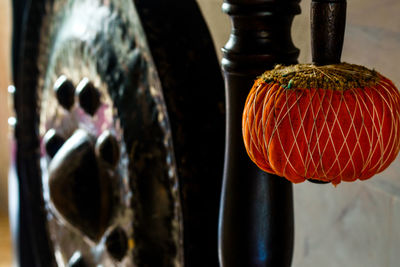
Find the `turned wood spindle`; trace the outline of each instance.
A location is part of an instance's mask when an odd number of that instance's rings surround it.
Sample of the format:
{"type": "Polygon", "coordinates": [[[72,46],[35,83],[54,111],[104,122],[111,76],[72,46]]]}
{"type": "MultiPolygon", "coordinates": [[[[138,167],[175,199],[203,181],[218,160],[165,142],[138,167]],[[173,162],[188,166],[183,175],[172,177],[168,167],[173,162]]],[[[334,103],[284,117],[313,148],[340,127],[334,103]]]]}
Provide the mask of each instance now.
{"type": "Polygon", "coordinates": [[[267,69],[271,69],[276,64],[295,64],[299,53],[298,49],[294,47],[290,33],[291,26],[294,16],[300,13],[299,0],[254,0],[250,1],[228,0],[223,3],[223,10],[231,17],[232,29],[230,39],[223,49],[222,65],[224,73],[226,88],[227,114],[227,129],[225,157],[224,182],[222,193],[219,229],[219,253],[221,267],[249,266],[276,266],[283,267],[291,265],[294,229],[292,187],[291,183],[280,177],[263,172],[248,158],[242,139],[241,118],[246,97],[256,77],[267,69]]]}

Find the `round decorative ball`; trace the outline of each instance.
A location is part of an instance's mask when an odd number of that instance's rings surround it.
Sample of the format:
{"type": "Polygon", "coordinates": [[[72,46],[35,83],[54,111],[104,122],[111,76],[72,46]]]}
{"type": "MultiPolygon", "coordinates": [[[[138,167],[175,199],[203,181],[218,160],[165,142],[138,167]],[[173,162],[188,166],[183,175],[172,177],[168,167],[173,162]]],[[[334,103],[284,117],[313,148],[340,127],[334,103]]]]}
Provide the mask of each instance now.
{"type": "Polygon", "coordinates": [[[320,66],[301,64],[286,67],[279,65],[272,70],[266,72],[256,80],[246,101],[242,120],[243,138],[247,152],[253,162],[264,171],[284,177],[294,183],[299,183],[309,179],[330,182],[335,185],[343,181],[365,180],[386,169],[396,157],[400,148],[400,93],[391,81],[375,71],[356,65],[342,63],[333,65],[320,66]]]}

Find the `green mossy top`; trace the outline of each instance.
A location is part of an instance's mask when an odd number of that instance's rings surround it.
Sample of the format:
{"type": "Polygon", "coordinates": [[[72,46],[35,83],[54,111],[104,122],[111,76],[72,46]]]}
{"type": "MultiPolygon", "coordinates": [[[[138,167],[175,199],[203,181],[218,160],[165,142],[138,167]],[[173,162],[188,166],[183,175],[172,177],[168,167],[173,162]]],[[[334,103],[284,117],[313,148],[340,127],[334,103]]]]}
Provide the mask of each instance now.
{"type": "Polygon", "coordinates": [[[277,65],[273,70],[267,71],[259,77],[268,83],[280,83],[285,89],[302,89],[313,88],[333,90],[343,91],[354,88],[362,88],[374,86],[380,81],[380,75],[374,70],[370,70],[362,66],[344,63],[330,65],[318,66],[310,64],[300,64],[288,66],[277,65]]]}

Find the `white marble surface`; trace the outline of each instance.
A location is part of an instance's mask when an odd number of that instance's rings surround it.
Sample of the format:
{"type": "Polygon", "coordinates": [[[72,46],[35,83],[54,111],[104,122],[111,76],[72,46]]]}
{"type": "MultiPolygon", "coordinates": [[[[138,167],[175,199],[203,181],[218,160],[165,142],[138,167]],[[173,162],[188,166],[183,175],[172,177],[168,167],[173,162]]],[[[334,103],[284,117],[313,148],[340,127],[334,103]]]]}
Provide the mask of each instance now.
{"type": "MultiPolygon", "coordinates": [[[[398,199],[387,193],[372,186],[367,182],[359,182],[352,184],[342,183],[336,188],[330,185],[301,184],[295,186],[295,223],[296,227],[295,236],[295,250],[293,263],[294,267],[311,266],[362,266],[366,267],[385,266],[400,266],[400,260],[399,255],[392,255],[391,250],[392,244],[395,240],[392,233],[400,224],[400,216],[395,217],[395,203],[398,199]],[[399,265],[391,264],[391,260],[399,265]]],[[[400,208],[399,203],[396,208],[400,208]]]]}
{"type": "Polygon", "coordinates": [[[388,246],[389,254],[390,252],[389,259],[390,266],[400,266],[400,199],[396,198],[393,202],[394,202],[393,207],[393,216],[391,220],[390,238],[390,242],[388,246]]]}

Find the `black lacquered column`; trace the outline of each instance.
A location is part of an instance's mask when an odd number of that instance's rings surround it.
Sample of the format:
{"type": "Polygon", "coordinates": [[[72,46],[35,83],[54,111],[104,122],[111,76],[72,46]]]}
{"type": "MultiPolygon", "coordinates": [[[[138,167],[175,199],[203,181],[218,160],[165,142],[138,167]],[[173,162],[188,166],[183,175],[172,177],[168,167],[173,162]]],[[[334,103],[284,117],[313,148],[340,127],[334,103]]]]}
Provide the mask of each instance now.
{"type": "Polygon", "coordinates": [[[247,156],[242,139],[241,118],[246,97],[256,77],[266,70],[272,68],[276,64],[296,64],[299,51],[293,44],[290,33],[293,17],[300,13],[299,0],[230,0],[223,3],[223,10],[230,16],[232,23],[232,30],[230,38],[223,50],[222,65],[225,77],[227,109],[227,133],[225,157],[224,182],[222,195],[219,228],[219,252],[221,267],[227,267],[274,266],[279,267],[290,266],[292,261],[294,227],[292,185],[286,179],[262,172],[247,156]]]}

